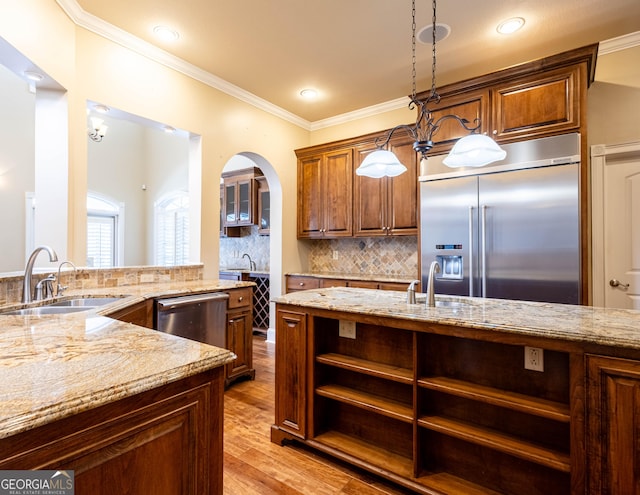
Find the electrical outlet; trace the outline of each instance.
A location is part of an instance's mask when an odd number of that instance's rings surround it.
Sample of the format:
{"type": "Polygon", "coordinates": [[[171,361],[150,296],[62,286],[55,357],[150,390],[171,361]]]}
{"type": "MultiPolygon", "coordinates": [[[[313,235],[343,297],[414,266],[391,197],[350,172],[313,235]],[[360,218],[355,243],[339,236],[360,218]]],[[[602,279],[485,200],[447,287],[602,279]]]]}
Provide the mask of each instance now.
{"type": "Polygon", "coordinates": [[[524,351],[524,368],[530,370],[544,372],[544,352],[542,348],[540,348],[525,346],[524,351]]]}
{"type": "Polygon", "coordinates": [[[337,250],[333,250],[332,256],[333,254],[333,260],[338,260],[339,258],[339,254],[337,250]]]}
{"type": "Polygon", "coordinates": [[[347,321],[339,320],[339,337],[347,338],[352,339],[356,339],[356,323],[353,321],[347,321]]]}

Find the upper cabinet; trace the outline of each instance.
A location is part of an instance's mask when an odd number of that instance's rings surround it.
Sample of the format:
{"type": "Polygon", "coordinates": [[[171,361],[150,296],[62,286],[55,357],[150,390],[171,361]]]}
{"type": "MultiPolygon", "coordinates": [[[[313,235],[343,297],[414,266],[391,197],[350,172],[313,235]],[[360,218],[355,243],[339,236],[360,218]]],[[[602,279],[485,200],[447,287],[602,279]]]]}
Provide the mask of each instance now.
{"type": "MultiPolygon", "coordinates": [[[[413,141],[401,135],[400,139],[394,138],[389,144],[388,149],[396,154],[400,161],[407,167],[407,171],[399,176],[376,179],[354,175],[354,236],[417,235],[417,209],[418,187],[417,154],[413,149],[413,141]]],[[[360,165],[368,153],[376,150],[375,144],[372,142],[355,147],[356,156],[355,169],[360,165]]]]}
{"type": "Polygon", "coordinates": [[[324,152],[298,153],[298,207],[297,230],[298,238],[321,238],[350,237],[353,233],[352,213],[353,151],[351,147],[324,152]]]}
{"type": "Polygon", "coordinates": [[[263,176],[256,178],[258,186],[258,233],[261,235],[270,235],[270,190],[266,178],[263,176]]]}
{"type": "MultiPolygon", "coordinates": [[[[571,132],[582,132],[586,125],[586,90],[594,76],[597,44],[574,50],[438,88],[440,103],[429,105],[435,121],[445,115],[455,115],[468,120],[471,127],[480,122],[479,132],[489,135],[500,143],[505,143],[571,132]]],[[[435,145],[431,152],[436,154],[448,152],[456,140],[469,133],[454,119],[445,120],[434,137],[435,145]]],[[[418,99],[427,99],[429,92],[417,94],[418,99]]]]}
{"type": "Polygon", "coordinates": [[[222,174],[223,182],[223,223],[224,227],[235,227],[252,225],[256,223],[257,215],[257,188],[255,178],[263,175],[259,169],[246,169],[222,174]]]}

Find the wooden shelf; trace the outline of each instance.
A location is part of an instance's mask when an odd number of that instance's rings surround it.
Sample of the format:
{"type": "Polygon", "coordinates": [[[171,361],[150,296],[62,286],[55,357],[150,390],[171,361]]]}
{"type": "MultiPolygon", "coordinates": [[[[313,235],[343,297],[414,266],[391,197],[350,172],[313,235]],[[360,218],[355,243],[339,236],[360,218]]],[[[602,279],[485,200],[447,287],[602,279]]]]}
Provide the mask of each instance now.
{"type": "Polygon", "coordinates": [[[568,405],[521,394],[484,386],[465,381],[442,377],[431,377],[418,379],[418,385],[424,388],[506,408],[557,421],[568,423],[570,419],[570,411],[568,405]]]}
{"type": "Polygon", "coordinates": [[[486,447],[541,465],[563,472],[570,472],[570,458],[568,454],[549,449],[491,430],[459,421],[438,416],[425,416],[418,419],[418,424],[422,427],[472,443],[486,447]]]}
{"type": "Polygon", "coordinates": [[[409,423],[413,421],[413,408],[405,404],[378,396],[339,385],[331,384],[316,388],[316,393],[321,396],[342,402],[359,408],[405,422],[409,423]]]}
{"type": "Polygon", "coordinates": [[[413,384],[413,370],[384,364],[340,354],[332,353],[327,353],[316,356],[316,362],[360,373],[401,383],[413,384]]]}
{"type": "Polygon", "coordinates": [[[413,477],[413,464],[412,459],[390,452],[387,449],[381,448],[357,438],[335,431],[328,431],[315,437],[314,441],[345,453],[346,454],[376,466],[384,467],[384,469],[403,477],[409,478],[413,477]]]}
{"type": "Polygon", "coordinates": [[[385,471],[403,478],[410,483],[405,483],[390,476],[393,479],[419,492],[423,487],[425,493],[433,493],[433,489],[440,493],[446,493],[450,495],[499,495],[497,492],[470,482],[445,472],[433,473],[423,473],[416,479],[413,475],[413,464],[411,459],[393,453],[357,438],[334,431],[329,431],[319,435],[310,441],[315,447],[326,452],[336,455],[337,450],[341,454],[337,456],[357,465],[367,464],[374,467],[375,472],[385,471]]]}

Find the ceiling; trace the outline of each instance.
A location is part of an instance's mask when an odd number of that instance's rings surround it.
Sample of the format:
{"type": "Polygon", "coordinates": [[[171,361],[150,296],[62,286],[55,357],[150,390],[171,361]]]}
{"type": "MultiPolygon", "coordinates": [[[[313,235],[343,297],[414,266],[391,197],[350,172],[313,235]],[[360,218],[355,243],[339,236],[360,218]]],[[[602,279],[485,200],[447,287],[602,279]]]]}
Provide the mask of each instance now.
{"type": "MultiPolygon", "coordinates": [[[[57,0],[68,12],[71,5],[82,18],[91,18],[93,25],[107,23],[157,47],[310,123],[398,99],[411,93],[411,0],[108,0],[57,0]],[[180,33],[179,39],[171,43],[158,41],[152,33],[155,25],[167,25],[180,33]],[[314,101],[304,101],[298,93],[307,87],[317,88],[320,96],[314,101]]],[[[437,84],[441,85],[640,30],[640,0],[441,0],[437,7],[437,21],[451,26],[451,35],[437,44],[437,84]],[[526,18],[525,27],[509,37],[495,32],[498,22],[514,16],[526,18]]],[[[431,87],[431,45],[419,43],[417,49],[417,92],[431,87]]],[[[431,24],[432,4],[427,0],[418,0],[416,8],[417,30],[431,24]]]]}

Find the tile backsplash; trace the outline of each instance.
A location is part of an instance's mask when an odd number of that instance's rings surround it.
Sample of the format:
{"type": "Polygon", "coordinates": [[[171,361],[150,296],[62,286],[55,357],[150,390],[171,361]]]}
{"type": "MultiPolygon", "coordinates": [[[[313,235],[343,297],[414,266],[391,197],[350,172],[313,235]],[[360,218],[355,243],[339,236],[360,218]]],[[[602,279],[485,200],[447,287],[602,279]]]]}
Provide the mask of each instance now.
{"type": "MultiPolygon", "coordinates": [[[[60,283],[70,289],[109,288],[148,283],[193,281],[203,279],[203,264],[198,264],[171,267],[155,266],[137,266],[113,268],[79,268],[75,271],[66,265],[60,275],[60,283]]],[[[22,300],[23,274],[8,274],[4,276],[0,274],[0,305],[18,303],[22,300]]],[[[50,273],[56,273],[58,268],[46,271],[38,269],[38,273],[33,274],[33,285],[50,273]]]]}
{"type": "Polygon", "coordinates": [[[394,276],[416,278],[418,271],[418,259],[417,236],[396,236],[394,237],[380,237],[352,238],[311,241],[311,249],[309,255],[309,271],[313,273],[320,272],[394,276]]]}
{"type": "Polygon", "coordinates": [[[221,268],[235,268],[244,267],[249,268],[249,262],[246,258],[242,258],[243,253],[247,253],[256,264],[256,269],[260,271],[269,271],[270,263],[270,237],[267,235],[258,235],[258,226],[254,226],[248,227],[242,227],[243,233],[243,237],[221,237],[219,259],[221,268]]]}

